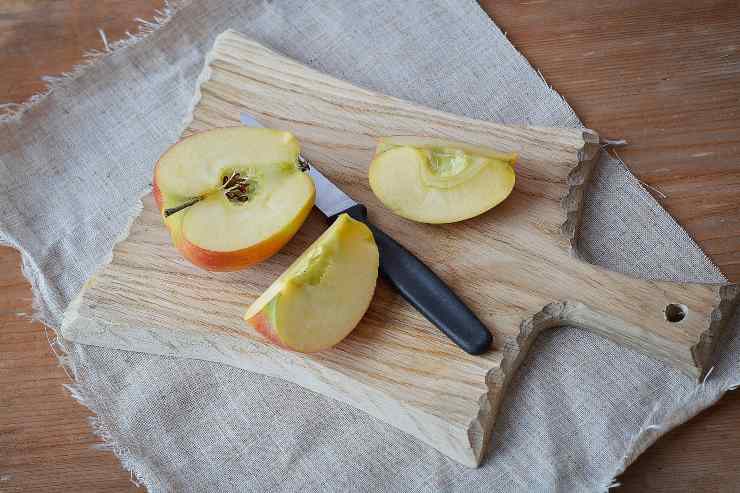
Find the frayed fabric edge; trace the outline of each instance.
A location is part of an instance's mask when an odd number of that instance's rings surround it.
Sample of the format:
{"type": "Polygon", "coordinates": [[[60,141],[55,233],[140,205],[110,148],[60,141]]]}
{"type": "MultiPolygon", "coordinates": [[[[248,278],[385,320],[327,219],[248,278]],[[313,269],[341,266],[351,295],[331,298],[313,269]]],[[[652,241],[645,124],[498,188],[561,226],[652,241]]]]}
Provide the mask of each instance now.
{"type": "Polygon", "coordinates": [[[717,383],[706,380],[699,384],[689,393],[684,396],[677,411],[666,415],[658,414],[664,405],[663,401],[656,403],[646,421],[635,434],[631,436],[631,441],[620,462],[613,473],[602,485],[598,490],[606,492],[621,485],[617,478],[646,450],[660,438],[678,426],[689,421],[703,411],[714,405],[723,397],[726,392],[737,389],[740,382],[729,382],[717,383]],[[702,396],[701,400],[695,401],[698,396],[702,396]]]}
{"type": "Polygon", "coordinates": [[[478,8],[482,11],[484,16],[488,18],[490,22],[490,26],[495,30],[501,33],[502,37],[509,46],[527,65],[533,72],[535,72],[550,94],[558,98],[568,110],[568,116],[573,120],[576,128],[585,128],[580,119],[564,96],[557,91],[546,79],[544,75],[540,69],[535,67],[523,53],[509,40],[507,32],[502,30],[496,23],[494,19],[482,8],[478,2],[474,2],[478,8]]]}
{"type": "Polygon", "coordinates": [[[93,445],[95,449],[113,453],[118,459],[121,464],[122,468],[130,473],[130,481],[137,487],[145,487],[149,492],[153,490],[152,484],[144,477],[149,475],[142,473],[140,464],[133,460],[132,456],[129,451],[121,446],[119,440],[111,433],[109,428],[98,416],[98,410],[93,396],[85,389],[84,385],[76,383],[64,385],[64,387],[71,396],[77,401],[92,411],[95,415],[88,418],[88,423],[94,435],[103,441],[93,445]]]}
{"type": "MultiPolygon", "coordinates": [[[[72,350],[69,341],[65,341],[50,314],[52,310],[63,311],[61,307],[46,307],[43,287],[34,271],[34,261],[30,254],[16,242],[0,234],[0,244],[17,250],[21,256],[21,269],[32,290],[32,314],[29,318],[42,324],[48,343],[58,362],[73,383],[63,385],[73,398],[90,410],[94,415],[88,419],[93,434],[101,440],[94,448],[112,452],[118,459],[123,469],[130,473],[132,483],[139,487],[143,486],[152,492],[156,485],[149,479],[155,476],[151,471],[146,470],[122,444],[110,424],[105,421],[95,395],[88,392],[83,377],[75,366],[70,355],[72,350]]],[[[165,0],[164,8],[155,11],[153,19],[149,21],[139,18],[134,19],[138,24],[138,31],[134,33],[126,32],[126,38],[110,43],[102,29],[98,29],[105,51],[90,50],[83,53],[83,62],[74,66],[70,71],[59,75],[41,77],[47,84],[46,88],[22,103],[0,103],[0,125],[17,123],[29,111],[59,89],[68,86],[98,62],[122,49],[133,46],[144,40],[170,22],[176,13],[191,2],[188,0],[165,0]]],[[[142,191],[131,209],[128,223],[115,240],[115,246],[129,236],[130,228],[143,209],[143,198],[152,191],[149,187],[142,191]]],[[[113,257],[113,249],[103,260],[98,269],[110,263],[113,257]]]]}
{"type": "Polygon", "coordinates": [[[666,211],[660,203],[652,197],[652,196],[647,190],[648,188],[654,191],[659,195],[666,196],[663,192],[656,188],[640,180],[632,173],[629,167],[619,155],[612,147],[609,157],[615,161],[618,165],[622,167],[642,185],[640,191],[646,201],[650,200],[655,204],[650,207],[657,207],[666,212],[666,216],[671,224],[675,234],[679,235],[682,239],[695,247],[700,252],[705,264],[710,266],[714,274],[718,279],[722,279],[726,283],[730,281],[727,278],[712,260],[708,257],[706,253],[689,234],[684,227],[680,225],[672,215],[666,211]]]}
{"type": "Polygon", "coordinates": [[[103,51],[94,49],[83,52],[83,62],[76,65],[69,71],[58,75],[40,77],[46,84],[45,89],[33,95],[27,100],[21,103],[0,103],[0,124],[18,121],[26,112],[44,100],[56,90],[67,85],[82,75],[92,66],[103,58],[111,55],[123,48],[135,45],[168,23],[176,12],[186,5],[190,3],[190,0],[165,0],[164,5],[161,9],[155,10],[154,18],[150,21],[139,18],[133,19],[138,25],[137,33],[126,32],[126,38],[110,43],[102,29],[98,29],[104,47],[103,51]]]}
{"type": "MultiPolygon", "coordinates": [[[[94,415],[87,419],[94,435],[103,441],[91,447],[112,452],[118,459],[122,466],[131,476],[130,481],[137,486],[145,486],[149,491],[153,491],[149,471],[143,471],[141,466],[121,443],[113,431],[111,426],[103,420],[96,397],[87,391],[85,381],[75,365],[70,355],[72,351],[71,342],[64,339],[57,325],[52,319],[44,303],[41,284],[33,271],[33,260],[29,254],[15,242],[0,235],[0,245],[11,247],[21,254],[21,269],[24,276],[31,286],[32,292],[32,313],[28,320],[41,322],[48,343],[59,364],[72,383],[63,385],[73,398],[90,410],[94,415]]],[[[129,236],[132,225],[143,209],[143,198],[151,192],[150,186],[141,192],[134,205],[129,211],[129,221],[114,241],[114,247],[129,236]]],[[[98,266],[98,271],[113,260],[113,248],[98,266]]]]}
{"type": "MultiPolygon", "coordinates": [[[[63,385],[72,397],[91,411],[94,415],[88,418],[88,422],[94,435],[101,439],[101,443],[94,444],[93,448],[112,452],[118,459],[123,469],[130,473],[130,481],[138,487],[144,486],[148,491],[154,491],[154,486],[149,478],[153,477],[152,471],[144,470],[140,461],[136,461],[133,454],[124,446],[113,430],[112,426],[104,420],[98,401],[95,395],[87,391],[88,386],[75,365],[70,355],[72,351],[70,344],[75,344],[64,339],[59,330],[52,327],[53,339],[48,342],[63,368],[73,383],[63,385]]],[[[114,246],[97,268],[98,271],[112,262],[114,248],[129,236],[131,228],[143,210],[143,198],[151,192],[151,188],[147,187],[140,194],[131,210],[127,224],[115,239],[114,246]]]]}

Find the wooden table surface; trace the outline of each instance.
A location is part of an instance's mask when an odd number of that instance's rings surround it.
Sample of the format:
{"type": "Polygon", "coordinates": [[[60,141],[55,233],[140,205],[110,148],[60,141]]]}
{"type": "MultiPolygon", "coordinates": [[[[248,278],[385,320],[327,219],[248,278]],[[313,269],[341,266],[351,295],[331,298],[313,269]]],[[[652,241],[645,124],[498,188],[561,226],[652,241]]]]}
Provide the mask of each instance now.
{"type": "MultiPolygon", "coordinates": [[[[740,1],[626,1],[519,2],[490,0],[481,2],[514,43],[569,102],[587,125],[612,138],[626,138],[631,145],[619,153],[635,173],[698,242],[731,280],[740,281],[740,21],[740,1]]],[[[86,419],[91,414],[71,398],[61,386],[70,381],[50,351],[42,325],[30,322],[31,290],[21,273],[19,255],[8,247],[0,251],[0,491],[132,491],[137,489],[112,454],[91,447],[100,441],[92,435],[86,419]]],[[[163,0],[5,0],[0,6],[0,102],[21,102],[45,87],[39,76],[62,73],[78,63],[84,50],[103,47],[97,28],[103,28],[111,41],[136,28],[134,17],[151,18],[163,0]]],[[[621,491],[740,491],[740,395],[730,392],[719,404],[662,438],[620,477],[621,491]]]]}

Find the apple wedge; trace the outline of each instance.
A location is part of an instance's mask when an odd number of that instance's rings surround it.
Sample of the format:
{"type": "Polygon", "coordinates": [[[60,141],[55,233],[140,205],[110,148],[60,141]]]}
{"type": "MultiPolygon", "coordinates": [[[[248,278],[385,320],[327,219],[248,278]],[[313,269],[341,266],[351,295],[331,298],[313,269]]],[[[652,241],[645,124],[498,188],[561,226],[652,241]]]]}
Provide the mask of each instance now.
{"type": "Polygon", "coordinates": [[[294,235],[305,220],[314,203],[315,191],[313,180],[298,166],[299,144],[296,138],[288,132],[259,128],[232,127],[211,130],[195,134],[174,145],[160,158],[154,170],[153,193],[176,248],[192,263],[207,270],[229,271],[242,269],[272,256],[294,235]]]}
{"type": "Polygon", "coordinates": [[[366,225],[352,218],[346,214],[342,214],[247,310],[244,317],[249,324],[271,341],[283,347],[301,352],[315,352],[332,347],[349,335],[361,319],[368,308],[374,292],[378,275],[379,255],[372,233],[366,225]]]}
{"type": "Polygon", "coordinates": [[[515,182],[514,165],[518,156],[514,153],[504,154],[488,149],[445,140],[410,137],[381,138],[369,170],[370,187],[379,200],[393,212],[405,218],[424,223],[449,223],[468,219],[483,213],[499,204],[511,193],[515,182]]]}

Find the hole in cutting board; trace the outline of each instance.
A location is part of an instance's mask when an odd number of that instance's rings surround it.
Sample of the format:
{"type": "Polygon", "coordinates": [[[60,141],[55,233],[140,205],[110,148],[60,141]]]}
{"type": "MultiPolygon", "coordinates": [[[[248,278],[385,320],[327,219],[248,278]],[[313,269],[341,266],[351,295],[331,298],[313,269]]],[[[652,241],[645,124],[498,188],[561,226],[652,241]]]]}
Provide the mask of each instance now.
{"type": "Polygon", "coordinates": [[[688,312],[688,308],[682,304],[672,304],[667,305],[665,309],[665,317],[667,321],[674,323],[682,321],[686,316],[688,312]]]}

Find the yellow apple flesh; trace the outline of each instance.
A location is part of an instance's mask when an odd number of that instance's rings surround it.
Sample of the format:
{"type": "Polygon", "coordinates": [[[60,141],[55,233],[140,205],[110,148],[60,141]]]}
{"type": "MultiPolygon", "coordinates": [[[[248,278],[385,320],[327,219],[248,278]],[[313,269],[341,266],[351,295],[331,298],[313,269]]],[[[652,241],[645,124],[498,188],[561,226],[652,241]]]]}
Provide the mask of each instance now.
{"type": "Polygon", "coordinates": [[[369,170],[369,180],[372,191],[385,206],[395,213],[405,218],[424,223],[449,223],[468,219],[483,213],[499,204],[511,193],[515,182],[515,174],[513,168],[517,158],[516,154],[504,154],[489,149],[438,139],[406,137],[393,137],[381,139],[369,170]]]}
{"type": "Polygon", "coordinates": [[[361,319],[368,308],[374,292],[378,275],[379,253],[371,232],[366,225],[353,219],[346,214],[342,214],[247,310],[244,317],[247,322],[271,341],[283,347],[301,352],[316,352],[332,347],[348,336],[361,319]]]}
{"type": "Polygon", "coordinates": [[[188,260],[202,268],[215,271],[239,270],[270,257],[289,241],[305,220],[314,203],[315,191],[312,179],[298,168],[297,161],[300,149],[297,139],[291,133],[262,128],[228,127],[195,134],[172,146],[160,159],[155,168],[153,187],[154,197],[164,217],[166,211],[191,202],[196,203],[163,218],[175,245],[188,260]]]}

